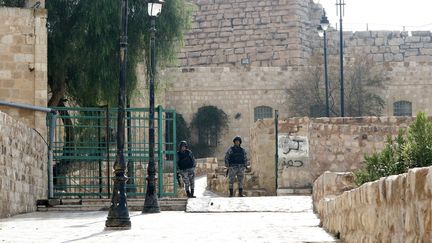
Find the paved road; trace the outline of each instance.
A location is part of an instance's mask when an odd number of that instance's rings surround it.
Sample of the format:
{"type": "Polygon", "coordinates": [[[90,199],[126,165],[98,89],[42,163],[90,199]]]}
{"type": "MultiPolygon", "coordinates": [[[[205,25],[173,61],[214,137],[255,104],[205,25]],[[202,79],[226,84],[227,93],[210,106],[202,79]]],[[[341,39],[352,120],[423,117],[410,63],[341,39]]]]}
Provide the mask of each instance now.
{"type": "Polygon", "coordinates": [[[104,229],[107,213],[106,211],[89,212],[38,212],[20,215],[10,218],[0,220],[0,242],[138,242],[174,242],[178,243],[187,242],[272,242],[334,242],[335,239],[318,226],[319,220],[313,212],[310,197],[288,197],[256,198],[214,198],[210,195],[202,196],[207,193],[203,189],[199,198],[190,200],[188,208],[190,212],[162,212],[158,214],[141,214],[141,212],[130,212],[132,229],[123,231],[112,231],[104,229]],[[242,212],[218,212],[206,210],[210,213],[192,213],[194,208],[201,212],[204,204],[204,209],[211,209],[218,204],[219,209],[223,208],[232,209],[238,207],[243,208],[242,212]],[[248,207],[251,212],[245,212],[248,207]],[[213,205],[208,204],[213,201],[213,205]],[[231,199],[233,203],[229,203],[231,199]]]}

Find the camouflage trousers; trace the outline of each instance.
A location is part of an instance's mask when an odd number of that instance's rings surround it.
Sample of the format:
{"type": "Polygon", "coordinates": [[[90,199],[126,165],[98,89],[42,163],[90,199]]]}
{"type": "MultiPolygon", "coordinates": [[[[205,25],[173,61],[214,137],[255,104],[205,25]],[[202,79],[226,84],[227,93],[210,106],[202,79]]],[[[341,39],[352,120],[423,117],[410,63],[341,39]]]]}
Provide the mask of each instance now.
{"type": "Polygon", "coordinates": [[[188,168],[190,169],[180,170],[179,173],[184,183],[184,189],[188,191],[189,189],[192,190],[194,189],[195,169],[196,168],[188,168]]]}
{"type": "Polygon", "coordinates": [[[243,182],[245,171],[245,166],[243,165],[234,165],[236,166],[231,166],[228,168],[229,184],[229,189],[233,189],[233,188],[235,177],[237,177],[238,184],[238,188],[241,189],[243,188],[243,182]]]}

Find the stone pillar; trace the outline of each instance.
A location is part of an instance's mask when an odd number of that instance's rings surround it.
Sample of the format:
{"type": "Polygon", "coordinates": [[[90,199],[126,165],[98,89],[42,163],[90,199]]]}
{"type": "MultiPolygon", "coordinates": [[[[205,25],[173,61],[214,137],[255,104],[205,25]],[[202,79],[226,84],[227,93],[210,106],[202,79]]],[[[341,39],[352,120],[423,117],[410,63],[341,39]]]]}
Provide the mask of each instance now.
{"type": "MultiPolygon", "coordinates": [[[[48,54],[48,40],[46,24],[47,22],[47,13],[46,9],[42,8],[43,9],[35,9],[34,15],[35,27],[34,55],[34,98],[34,104],[37,106],[42,106],[46,107],[48,99],[47,85],[48,75],[48,68],[47,70],[48,60],[47,56],[48,54]]],[[[39,130],[45,130],[46,126],[46,122],[45,120],[46,114],[39,112],[35,113],[35,122],[34,126],[39,130]]],[[[41,4],[45,1],[41,1],[41,4]]]]}
{"type": "MultiPolygon", "coordinates": [[[[38,8],[31,9],[27,8],[0,8],[0,96],[0,100],[23,104],[41,106],[46,107],[48,99],[47,84],[47,30],[46,26],[47,18],[47,10],[41,7],[43,2],[38,8]]],[[[16,119],[23,122],[28,126],[34,128],[41,134],[47,134],[45,121],[46,117],[45,113],[28,110],[2,106],[1,110],[7,113],[16,119]]],[[[25,3],[30,4],[30,0],[25,3]]]]}

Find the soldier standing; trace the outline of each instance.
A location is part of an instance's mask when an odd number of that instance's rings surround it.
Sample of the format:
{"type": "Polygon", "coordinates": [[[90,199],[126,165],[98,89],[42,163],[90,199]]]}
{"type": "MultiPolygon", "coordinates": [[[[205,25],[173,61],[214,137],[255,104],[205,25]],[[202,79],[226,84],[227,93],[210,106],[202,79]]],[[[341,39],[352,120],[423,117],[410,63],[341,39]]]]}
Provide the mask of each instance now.
{"type": "Polygon", "coordinates": [[[241,147],[242,140],[240,136],[236,136],[233,140],[234,145],[230,147],[226,153],[225,158],[225,165],[228,169],[229,183],[229,187],[230,197],[233,197],[234,192],[233,191],[234,180],[237,176],[238,184],[238,190],[239,188],[238,197],[244,197],[243,192],[243,181],[246,167],[248,166],[247,154],[246,150],[241,147]]]}
{"type": "Polygon", "coordinates": [[[179,144],[179,148],[177,152],[177,168],[178,166],[180,176],[181,176],[184,183],[184,187],[188,198],[196,198],[196,196],[194,196],[194,186],[195,172],[196,162],[194,157],[192,151],[188,149],[188,146],[186,141],[181,141],[179,144]]]}

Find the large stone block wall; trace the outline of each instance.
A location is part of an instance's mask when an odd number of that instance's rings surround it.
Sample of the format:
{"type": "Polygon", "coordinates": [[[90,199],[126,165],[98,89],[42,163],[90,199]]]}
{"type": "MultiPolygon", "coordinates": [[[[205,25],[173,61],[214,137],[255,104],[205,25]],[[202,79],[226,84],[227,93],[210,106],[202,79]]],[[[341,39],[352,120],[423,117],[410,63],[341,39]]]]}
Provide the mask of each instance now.
{"type": "Polygon", "coordinates": [[[16,120],[4,113],[0,111],[0,146],[1,150],[0,155],[0,218],[7,217],[21,213],[36,211],[36,200],[47,198],[48,183],[47,172],[47,145],[44,140],[39,134],[22,123],[16,120]]]}
{"type": "MultiPolygon", "coordinates": [[[[367,55],[377,63],[384,71],[386,78],[384,90],[380,92],[386,103],[384,115],[393,115],[393,103],[402,100],[412,102],[413,115],[420,111],[424,111],[428,114],[432,114],[431,106],[432,102],[429,94],[432,90],[432,32],[428,31],[414,31],[410,32],[390,31],[360,31],[356,32],[344,32],[344,56],[348,66],[350,60],[359,55],[367,55]]],[[[332,30],[329,33],[329,60],[338,59],[339,45],[339,32],[332,30]]],[[[323,46],[313,47],[319,51],[323,46]]]]}
{"type": "Polygon", "coordinates": [[[268,106],[283,112],[287,112],[287,96],[288,80],[292,79],[295,71],[278,67],[253,67],[244,69],[233,67],[198,67],[194,68],[174,69],[165,70],[163,75],[172,85],[170,89],[166,91],[165,99],[167,108],[175,108],[178,113],[182,114],[189,125],[194,115],[200,107],[208,105],[213,105],[221,109],[228,115],[229,121],[229,129],[225,130],[219,140],[219,145],[214,155],[219,161],[223,160],[226,151],[232,144],[232,140],[234,136],[239,135],[243,137],[243,147],[249,148],[250,127],[254,124],[254,108],[260,106],[268,106]]]}
{"type": "Polygon", "coordinates": [[[218,163],[217,158],[203,158],[201,159],[196,159],[196,166],[195,173],[197,177],[205,175],[209,173],[214,173],[218,167],[218,163]]]}
{"type": "MultiPolygon", "coordinates": [[[[43,7],[45,2],[41,0],[41,5],[38,9],[20,8],[0,8],[0,100],[46,107],[48,97],[47,86],[47,31],[46,26],[47,12],[43,7]]],[[[0,109],[18,120],[22,121],[30,127],[35,128],[42,134],[46,134],[45,114],[28,110],[6,107],[1,106],[0,109]]],[[[30,1],[27,5],[32,5],[30,1]]]]}
{"type": "Polygon", "coordinates": [[[248,60],[247,66],[277,66],[300,65],[303,60],[304,47],[310,39],[308,37],[309,32],[305,27],[310,25],[302,20],[310,18],[310,6],[316,6],[311,1],[283,0],[279,1],[267,0],[195,0],[191,1],[196,7],[193,16],[193,27],[185,36],[185,47],[179,56],[181,66],[242,66],[242,60],[248,60]]]}
{"type": "MultiPolygon", "coordinates": [[[[174,108],[189,121],[198,108],[204,105],[215,105],[224,110],[230,117],[229,130],[222,137],[215,156],[221,159],[233,136],[238,134],[244,137],[245,145],[248,149],[250,138],[249,129],[253,124],[254,106],[265,105],[279,110],[281,116],[291,116],[288,109],[289,97],[287,91],[294,82],[301,79],[304,67],[312,53],[323,51],[323,41],[317,34],[316,29],[321,13],[321,7],[308,0],[258,1],[232,0],[195,0],[191,1],[197,6],[193,16],[193,27],[186,35],[185,46],[179,55],[180,67],[167,70],[159,77],[168,83],[165,97],[167,107],[174,108]],[[249,57],[249,64],[242,65],[241,60],[249,57]],[[233,118],[240,113],[240,119],[233,118]]],[[[383,69],[386,77],[384,89],[376,91],[384,98],[385,104],[383,115],[393,116],[393,103],[397,101],[412,101],[412,115],[422,110],[431,115],[432,71],[432,40],[431,32],[425,31],[402,32],[394,31],[361,31],[359,32],[344,32],[344,55],[347,67],[357,54],[367,54],[383,69]]],[[[339,32],[331,28],[328,31],[329,47],[329,61],[339,62],[339,32]]]]}
{"type": "MultiPolygon", "coordinates": [[[[399,129],[406,129],[414,119],[410,117],[363,117],[361,118],[292,118],[279,121],[278,130],[278,141],[279,151],[285,151],[285,154],[279,153],[277,181],[278,185],[278,190],[312,188],[313,181],[326,171],[339,172],[353,171],[360,168],[365,154],[369,154],[373,152],[378,151],[384,147],[386,135],[396,135],[399,129]],[[295,150],[307,151],[307,158],[301,157],[297,159],[289,157],[295,150]],[[300,140],[304,142],[297,143],[300,140]]],[[[270,192],[275,192],[276,185],[275,176],[275,152],[275,126],[273,120],[258,121],[251,130],[252,138],[251,143],[252,171],[258,175],[260,182],[260,186],[270,192]]]]}
{"type": "MultiPolygon", "coordinates": [[[[432,167],[411,169],[408,173],[382,178],[376,181],[367,183],[355,189],[344,192],[340,195],[332,198],[324,198],[318,202],[317,210],[323,227],[331,233],[339,235],[344,242],[432,242],[432,167]]],[[[316,183],[313,188],[321,191],[325,184],[321,183],[316,183]]]]}

